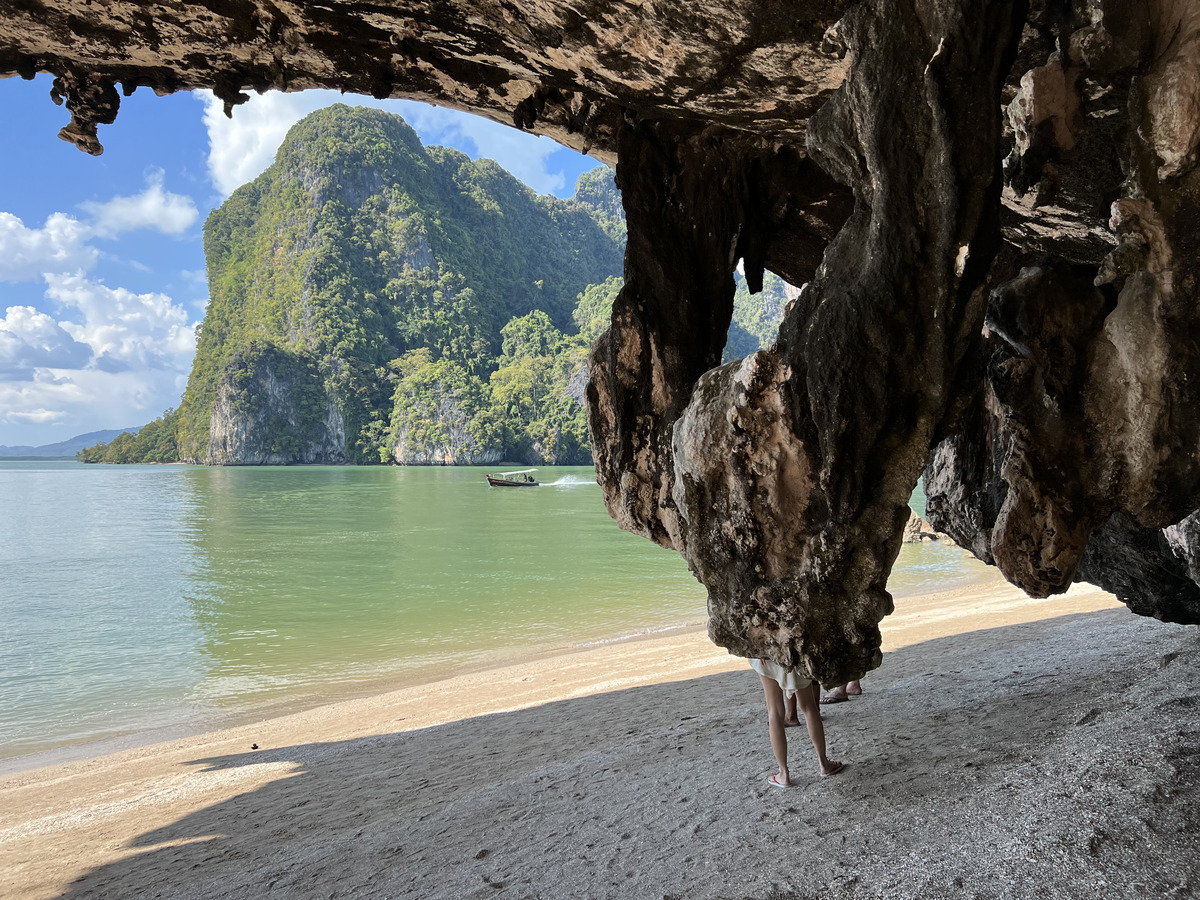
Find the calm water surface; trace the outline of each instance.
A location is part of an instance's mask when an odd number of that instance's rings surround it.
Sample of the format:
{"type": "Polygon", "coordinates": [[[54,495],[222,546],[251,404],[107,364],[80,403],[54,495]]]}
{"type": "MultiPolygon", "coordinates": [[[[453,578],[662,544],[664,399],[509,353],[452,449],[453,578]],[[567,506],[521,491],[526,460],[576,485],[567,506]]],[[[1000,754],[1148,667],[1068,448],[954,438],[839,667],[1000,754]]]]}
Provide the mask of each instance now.
{"type": "MultiPolygon", "coordinates": [[[[275,468],[107,467],[58,460],[0,461],[0,758],[153,729],[208,726],[267,711],[302,706],[571,646],[703,622],[706,596],[679,556],[619,530],[605,512],[591,468],[541,468],[543,487],[515,490],[487,488],[482,469],[314,467],[275,468]]],[[[987,569],[958,549],[929,544],[904,547],[889,587],[897,596],[970,584],[987,577],[987,569]]]]}

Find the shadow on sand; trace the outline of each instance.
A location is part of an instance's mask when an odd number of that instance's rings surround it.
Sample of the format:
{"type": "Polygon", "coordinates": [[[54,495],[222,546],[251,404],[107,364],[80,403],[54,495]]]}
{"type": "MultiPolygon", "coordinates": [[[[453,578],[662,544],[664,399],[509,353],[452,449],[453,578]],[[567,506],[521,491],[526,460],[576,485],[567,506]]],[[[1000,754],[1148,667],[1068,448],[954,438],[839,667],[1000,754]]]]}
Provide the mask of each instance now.
{"type": "Polygon", "coordinates": [[[620,691],[408,732],[341,742],[280,747],[193,761],[204,772],[286,761],[293,773],[139,836],[135,854],[85,874],[63,896],[72,898],[215,897],[559,897],[614,898],[1159,896],[1200,891],[1197,868],[1200,857],[1200,643],[1195,632],[1112,610],[940,639],[892,652],[864,681],[865,696],[824,710],[832,755],[848,762],[843,774],[822,781],[802,728],[789,731],[795,789],[771,789],[764,778],[773,769],[760,690],[750,670],[620,691]]]}

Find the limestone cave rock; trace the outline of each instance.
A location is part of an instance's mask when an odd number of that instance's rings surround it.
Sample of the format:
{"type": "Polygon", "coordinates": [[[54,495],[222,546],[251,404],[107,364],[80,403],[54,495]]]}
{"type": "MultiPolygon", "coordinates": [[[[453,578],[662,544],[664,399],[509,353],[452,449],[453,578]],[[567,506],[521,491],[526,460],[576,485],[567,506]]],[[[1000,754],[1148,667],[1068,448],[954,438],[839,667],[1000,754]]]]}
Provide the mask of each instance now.
{"type": "Polygon", "coordinates": [[[847,64],[835,27],[851,0],[793,0],[789,3],[711,0],[649,4],[634,0],[579,0],[570,4],[503,0],[425,0],[406,2],[317,4],[237,0],[151,4],[124,2],[96,4],[88,0],[1,1],[0,74],[30,77],[42,70],[56,74],[54,94],[73,114],[62,136],[89,152],[101,152],[96,126],[112,123],[119,107],[118,83],[126,96],[141,85],[162,93],[209,87],[225,102],[227,112],[247,99],[246,90],[330,88],[382,98],[413,98],[471,111],[551,137],[612,163],[619,129],[628,118],[685,119],[767,135],[780,142],[803,143],[805,121],[840,84],[847,64]]]}
{"type": "Polygon", "coordinates": [[[1017,100],[1034,139],[1017,139],[1007,161],[1006,210],[1010,215],[1031,192],[1055,210],[1069,189],[1076,229],[1066,227],[1049,243],[1035,232],[1051,233],[1054,221],[1005,229],[1008,245],[992,270],[981,376],[960,427],[934,450],[926,480],[930,519],[1034,597],[1063,591],[1075,580],[1088,580],[1114,592],[1136,612],[1178,622],[1200,622],[1197,545],[1190,539],[1200,484],[1200,398],[1197,302],[1200,175],[1195,169],[1200,119],[1200,11],[1187,3],[1110,4],[1095,4],[1083,26],[1062,36],[1050,63],[1067,76],[1043,85],[1049,96],[1039,108],[1037,79],[1026,79],[1017,100]],[[1104,137],[1113,166],[1076,152],[1104,137]],[[1089,214],[1084,192],[1107,200],[1089,214]]]}
{"type": "Polygon", "coordinates": [[[161,5],[50,0],[34,4],[1,0],[0,75],[55,74],[53,94],[73,115],[62,136],[90,153],[102,151],[98,126],[114,122],[122,91],[212,88],[231,112],[249,90],[323,88],[436,102],[504,121],[616,163],[628,229],[624,286],[590,359],[587,397],[597,479],[620,526],[681,552],[709,591],[710,636],[734,653],[799,665],[826,685],[856,678],[880,663],[879,621],[893,609],[886,585],[908,518],[907,498],[924,470],[930,522],[1032,595],[1047,596],[1084,577],[1117,592],[1136,612],[1176,621],[1200,622],[1200,316],[1196,313],[1200,252],[1200,6],[1185,0],[710,0],[698,2],[427,2],[320,5],[237,0],[161,5]],[[720,366],[739,262],[753,291],[768,270],[803,288],[788,306],[775,347],[720,366]]]}
{"type": "Polygon", "coordinates": [[[916,544],[933,541],[946,541],[952,544],[945,535],[937,531],[914,511],[911,512],[903,533],[903,543],[912,543],[916,544]]]}

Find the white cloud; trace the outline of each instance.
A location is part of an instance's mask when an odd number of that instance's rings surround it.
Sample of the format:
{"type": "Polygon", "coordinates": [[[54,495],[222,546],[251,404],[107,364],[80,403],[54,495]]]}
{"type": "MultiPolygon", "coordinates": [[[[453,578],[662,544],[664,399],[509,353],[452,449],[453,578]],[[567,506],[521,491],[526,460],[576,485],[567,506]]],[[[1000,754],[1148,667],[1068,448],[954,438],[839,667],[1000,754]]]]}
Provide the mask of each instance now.
{"type": "Polygon", "coordinates": [[[337,102],[375,107],[399,114],[421,135],[423,143],[456,145],[474,157],[492,158],[539,193],[561,189],[566,182],[563,173],[546,171],[547,157],[562,147],[549,138],[535,136],[475,115],[411,101],[381,100],[354,95],[342,95],[334,91],[315,90],[296,93],[269,92],[252,96],[248,102],[234,108],[232,120],[224,115],[223,103],[207,90],[195,92],[205,105],[203,118],[210,137],[209,172],[213,184],[224,197],[255,178],[270,165],[289,128],[306,115],[337,102]]]}
{"type": "Polygon", "coordinates": [[[15,282],[38,278],[45,271],[71,271],[89,268],[95,264],[98,254],[96,250],[86,244],[91,230],[72,216],[57,212],[49,216],[41,229],[32,229],[25,226],[21,219],[7,212],[0,212],[0,281],[15,282]]]}
{"type": "Polygon", "coordinates": [[[61,410],[47,410],[39,408],[25,411],[13,411],[5,414],[2,421],[11,424],[49,424],[60,420],[65,416],[65,412],[61,410]]]}
{"type": "Polygon", "coordinates": [[[179,388],[174,380],[158,378],[145,371],[106,372],[98,369],[73,370],[39,369],[32,380],[19,383],[0,381],[0,422],[8,427],[1,443],[38,445],[64,439],[72,435],[102,428],[142,424],[159,415],[164,409],[178,404],[179,388]]]}
{"type": "Polygon", "coordinates": [[[13,306],[7,308],[5,317],[0,319],[0,374],[15,378],[27,378],[36,368],[83,368],[91,359],[93,354],[89,345],[77,341],[51,317],[29,306],[13,306]]]}
{"type": "MultiPolygon", "coordinates": [[[[0,422],[21,427],[19,432],[22,436],[42,433],[30,426],[53,425],[69,418],[69,413],[65,407],[86,402],[88,398],[73,382],[54,374],[53,370],[46,368],[33,370],[32,377],[18,382],[0,381],[0,409],[5,410],[0,422]]],[[[36,444],[42,442],[35,436],[32,440],[19,440],[19,443],[36,444]]]]}
{"type": "Polygon", "coordinates": [[[310,91],[298,93],[267,92],[261,95],[252,95],[248,102],[234,108],[232,118],[225,117],[223,102],[215,97],[210,90],[195,91],[204,104],[203,120],[208,131],[210,146],[208,164],[210,179],[222,196],[228,196],[238,187],[252,180],[272,163],[276,152],[292,125],[309,113],[338,101],[341,95],[333,91],[310,91]]]}
{"type": "MultiPolygon", "coordinates": [[[[106,202],[86,202],[79,205],[90,217],[84,221],[62,212],[52,213],[41,228],[28,228],[18,216],[0,211],[0,282],[18,282],[36,279],[47,273],[87,271],[94,267],[101,254],[89,242],[95,238],[114,238],[125,232],[141,229],[153,229],[169,234],[180,234],[188,230],[197,220],[199,213],[191,197],[164,191],[162,171],[154,170],[147,175],[147,188],[140,193],[130,196],[117,196],[106,202]]],[[[146,266],[133,262],[135,268],[146,266]]]]}
{"type": "Polygon", "coordinates": [[[29,306],[10,307],[0,323],[0,424],[8,427],[0,443],[40,444],[99,428],[145,423],[179,401],[194,356],[195,326],[187,323],[187,310],[162,292],[141,294],[91,281],[79,274],[46,274],[46,296],[64,308],[60,321],[29,306]]]}
{"type": "Polygon", "coordinates": [[[62,321],[61,328],[76,340],[91,347],[97,366],[111,370],[117,365],[181,370],[186,372],[195,348],[195,326],[187,323],[187,311],[165,294],[157,293],[136,294],[123,288],[112,288],[89,281],[80,274],[70,275],[46,274],[47,296],[64,306],[73,308],[82,314],[83,322],[62,321]]]}
{"type": "Polygon", "coordinates": [[[79,206],[92,216],[91,235],[111,238],[125,232],[148,228],[168,234],[181,234],[189,229],[197,220],[199,213],[193,200],[187,196],[163,190],[164,173],[158,168],[147,173],[145,190],[133,196],[117,196],[105,202],[84,202],[79,206]]]}

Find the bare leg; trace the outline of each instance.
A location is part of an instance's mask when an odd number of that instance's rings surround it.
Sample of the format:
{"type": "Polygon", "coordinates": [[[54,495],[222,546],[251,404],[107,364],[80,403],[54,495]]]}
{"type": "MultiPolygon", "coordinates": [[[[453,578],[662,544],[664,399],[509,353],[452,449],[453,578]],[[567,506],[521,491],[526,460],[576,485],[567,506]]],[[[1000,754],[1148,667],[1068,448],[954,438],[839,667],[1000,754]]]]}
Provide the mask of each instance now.
{"type": "Polygon", "coordinates": [[[822,720],[819,705],[819,686],[815,683],[808,688],[797,692],[798,705],[805,718],[810,739],[817,753],[823,775],[831,774],[841,768],[841,762],[829,760],[826,755],[826,746],[822,720]]]}
{"type": "Polygon", "coordinates": [[[787,727],[799,726],[800,722],[797,712],[796,698],[794,694],[785,700],[785,712],[784,725],[787,727]]]}
{"type": "Polygon", "coordinates": [[[779,769],[776,779],[781,785],[790,785],[787,762],[787,741],[784,729],[785,702],[782,690],[777,682],[773,679],[760,675],[767,705],[770,741],[779,769]]]}

